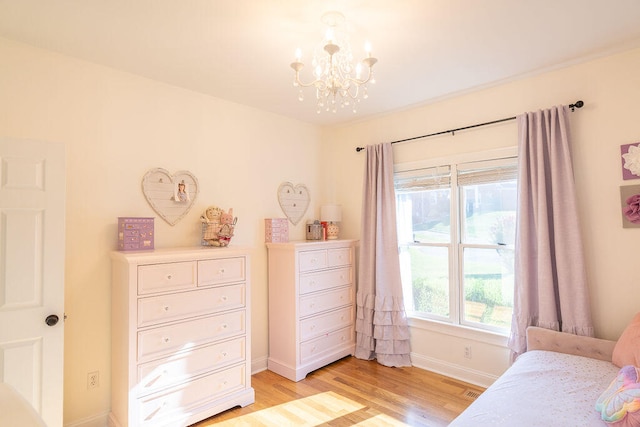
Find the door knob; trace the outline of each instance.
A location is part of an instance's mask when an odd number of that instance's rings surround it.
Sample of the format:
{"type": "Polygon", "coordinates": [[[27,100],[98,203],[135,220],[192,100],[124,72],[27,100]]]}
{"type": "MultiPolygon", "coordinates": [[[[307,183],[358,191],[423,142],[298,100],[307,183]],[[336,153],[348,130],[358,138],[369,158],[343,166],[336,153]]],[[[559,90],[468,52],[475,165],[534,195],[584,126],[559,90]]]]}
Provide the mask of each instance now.
{"type": "Polygon", "coordinates": [[[59,320],[59,318],[57,315],[53,314],[50,315],[45,318],[45,323],[49,326],[53,326],[57,324],[59,320]]]}

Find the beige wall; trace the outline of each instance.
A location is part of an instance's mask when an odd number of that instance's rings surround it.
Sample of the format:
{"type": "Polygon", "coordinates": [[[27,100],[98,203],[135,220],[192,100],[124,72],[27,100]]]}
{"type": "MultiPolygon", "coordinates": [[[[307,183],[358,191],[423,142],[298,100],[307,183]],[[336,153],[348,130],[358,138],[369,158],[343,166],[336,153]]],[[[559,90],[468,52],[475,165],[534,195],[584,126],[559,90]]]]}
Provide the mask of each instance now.
{"type": "MultiPolygon", "coordinates": [[[[171,171],[188,170],[199,179],[200,193],[191,212],[173,227],[156,217],[156,247],[199,245],[199,216],[207,206],[233,207],[238,223],[232,245],[252,246],[253,338],[253,366],[265,367],[268,349],[267,312],[266,250],[264,246],[264,218],[283,216],[276,198],[277,187],[284,181],[306,184],[312,196],[312,203],[306,217],[317,217],[320,203],[320,169],[316,161],[320,148],[320,131],[314,126],[95,65],[0,39],[0,136],[62,142],[66,145],[67,171],[66,235],[65,334],[64,425],[97,417],[101,420],[110,408],[110,251],[116,249],[116,225],[118,216],[156,216],[141,193],[141,179],[147,170],[158,167],[171,171]],[[86,376],[90,371],[100,371],[100,389],[86,390],[86,376]]],[[[305,219],[291,230],[291,238],[303,238],[305,219]]]]}
{"type": "MultiPolygon", "coordinates": [[[[506,117],[559,104],[568,104],[582,98],[586,106],[572,114],[574,165],[580,211],[580,221],[583,232],[594,325],[597,337],[616,339],[632,316],[640,309],[636,295],[640,285],[637,264],[640,229],[622,229],[619,186],[633,184],[640,185],[640,180],[622,181],[619,145],[640,142],[640,73],[640,49],[616,55],[522,79],[422,106],[325,131],[326,151],[335,162],[333,172],[336,176],[333,189],[345,206],[343,229],[352,237],[357,237],[360,224],[360,196],[365,155],[354,151],[355,146],[398,140],[506,117]]],[[[412,347],[414,364],[484,384],[488,383],[508,366],[508,353],[504,347],[504,339],[431,323],[412,321],[412,347]],[[472,360],[463,357],[465,345],[473,345],[472,360]]],[[[396,163],[443,157],[458,153],[491,149],[517,144],[517,129],[515,121],[502,124],[394,145],[394,155],[396,163]]],[[[369,94],[375,97],[375,88],[369,94]]]]}
{"type": "MultiPolygon", "coordinates": [[[[239,220],[233,244],[253,247],[253,366],[266,364],[267,344],[266,252],[263,243],[263,217],[282,216],[275,194],[280,182],[306,183],[312,195],[312,205],[305,219],[317,216],[320,203],[337,201],[344,205],[342,237],[358,238],[364,153],[355,153],[356,146],[394,140],[513,115],[522,112],[583,99],[587,106],[573,115],[575,162],[596,335],[615,339],[638,308],[636,298],[638,274],[633,270],[640,229],[622,229],[619,208],[619,185],[638,182],[621,181],[619,145],[639,141],[640,50],[601,59],[343,127],[323,129],[95,65],[0,39],[0,136],[65,142],[67,153],[67,216],[65,309],[69,317],[65,325],[65,425],[89,425],[92,418],[100,420],[110,407],[110,271],[109,252],[115,248],[117,216],[155,216],[140,192],[140,179],[149,168],[161,167],[170,171],[189,170],[198,177],[201,192],[191,212],[174,227],[156,219],[156,247],[198,245],[198,217],[207,205],[232,206],[239,220]],[[100,370],[101,388],[86,391],[86,373],[100,370]]],[[[507,366],[503,338],[416,322],[412,328],[414,363],[482,383],[491,380],[507,366]],[[473,359],[462,358],[464,345],[473,345],[473,359]]],[[[513,145],[517,134],[514,122],[491,127],[393,146],[398,162],[513,145]]],[[[291,238],[304,238],[303,225],[292,228],[291,238]]]]}

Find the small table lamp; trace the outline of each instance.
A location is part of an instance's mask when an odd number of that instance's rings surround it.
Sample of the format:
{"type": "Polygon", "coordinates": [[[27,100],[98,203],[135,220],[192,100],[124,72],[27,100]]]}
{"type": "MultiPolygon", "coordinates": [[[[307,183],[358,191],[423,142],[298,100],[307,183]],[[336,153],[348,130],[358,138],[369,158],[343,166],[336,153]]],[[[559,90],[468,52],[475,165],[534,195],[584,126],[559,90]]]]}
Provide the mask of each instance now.
{"type": "Polygon", "coordinates": [[[339,228],[336,223],[341,221],[341,205],[325,205],[321,207],[320,218],[322,222],[327,222],[327,240],[337,239],[339,232],[339,228]]]}

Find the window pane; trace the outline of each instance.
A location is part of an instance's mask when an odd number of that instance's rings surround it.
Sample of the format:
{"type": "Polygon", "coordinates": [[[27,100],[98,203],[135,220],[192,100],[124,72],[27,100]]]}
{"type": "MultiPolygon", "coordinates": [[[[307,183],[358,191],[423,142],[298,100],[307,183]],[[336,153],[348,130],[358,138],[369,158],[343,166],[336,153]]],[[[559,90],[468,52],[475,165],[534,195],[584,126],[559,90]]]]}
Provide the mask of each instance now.
{"type": "Polygon", "coordinates": [[[413,310],[419,312],[442,316],[448,318],[450,313],[449,302],[449,247],[425,246],[415,246],[411,245],[401,247],[402,283],[411,283],[413,310]]]}
{"type": "Polygon", "coordinates": [[[461,188],[461,205],[464,209],[462,225],[463,231],[462,243],[513,245],[515,240],[516,196],[517,192],[515,180],[509,181],[475,185],[468,185],[461,188]]]}
{"type": "Polygon", "coordinates": [[[501,248],[474,248],[464,247],[463,252],[463,272],[464,320],[470,322],[476,322],[507,329],[510,325],[513,305],[514,273],[513,275],[514,255],[513,249],[501,248]]]}
{"type": "Polygon", "coordinates": [[[515,245],[515,227],[517,196],[517,162],[515,157],[502,157],[492,158],[482,155],[471,161],[421,169],[407,165],[405,170],[395,173],[396,209],[402,283],[406,310],[413,316],[420,316],[502,333],[509,331],[513,302],[513,249],[515,245]]]}
{"type": "Polygon", "coordinates": [[[449,243],[451,231],[450,226],[450,189],[434,189],[417,192],[403,193],[397,195],[398,231],[400,242],[445,243],[449,243]]]}

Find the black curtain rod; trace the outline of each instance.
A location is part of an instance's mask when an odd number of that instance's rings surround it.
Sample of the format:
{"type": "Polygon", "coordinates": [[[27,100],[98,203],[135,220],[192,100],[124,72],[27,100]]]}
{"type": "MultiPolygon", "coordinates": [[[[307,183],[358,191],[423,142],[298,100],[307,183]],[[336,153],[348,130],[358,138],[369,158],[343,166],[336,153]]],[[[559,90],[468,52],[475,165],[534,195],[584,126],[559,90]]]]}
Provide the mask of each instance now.
{"type": "MultiPolygon", "coordinates": [[[[505,118],[488,122],[477,124],[467,126],[458,128],[429,134],[395,141],[392,141],[391,144],[399,143],[440,135],[450,133],[453,135],[458,131],[489,125],[507,121],[515,120],[516,116],[513,117],[505,118]]],[[[575,112],[575,108],[582,108],[584,105],[584,101],[579,100],[574,103],[569,105],[570,110],[575,112]]],[[[365,147],[357,147],[355,151],[359,152],[365,149],[365,147]]]]}

